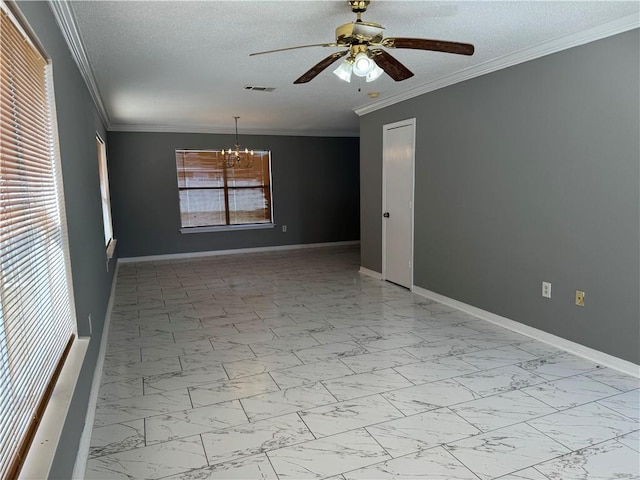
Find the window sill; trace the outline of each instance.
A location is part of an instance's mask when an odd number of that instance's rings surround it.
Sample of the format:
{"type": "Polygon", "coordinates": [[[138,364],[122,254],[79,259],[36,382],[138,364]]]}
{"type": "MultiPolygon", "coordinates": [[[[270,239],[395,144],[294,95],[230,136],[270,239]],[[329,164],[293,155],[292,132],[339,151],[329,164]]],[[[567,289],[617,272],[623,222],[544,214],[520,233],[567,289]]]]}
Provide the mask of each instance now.
{"type": "Polygon", "coordinates": [[[225,231],[257,230],[258,229],[271,229],[275,227],[275,223],[268,223],[266,224],[255,224],[237,225],[215,226],[191,227],[186,227],[179,230],[182,234],[205,233],[225,231]]]}
{"type": "Polygon", "coordinates": [[[108,260],[112,259],[114,254],[117,241],[117,240],[112,238],[106,248],[106,255],[108,260]]]}
{"type": "Polygon", "coordinates": [[[57,449],[59,439],[67,417],[75,388],[89,343],[89,338],[75,338],[49,401],[18,478],[23,479],[40,479],[47,478],[57,449]]]}

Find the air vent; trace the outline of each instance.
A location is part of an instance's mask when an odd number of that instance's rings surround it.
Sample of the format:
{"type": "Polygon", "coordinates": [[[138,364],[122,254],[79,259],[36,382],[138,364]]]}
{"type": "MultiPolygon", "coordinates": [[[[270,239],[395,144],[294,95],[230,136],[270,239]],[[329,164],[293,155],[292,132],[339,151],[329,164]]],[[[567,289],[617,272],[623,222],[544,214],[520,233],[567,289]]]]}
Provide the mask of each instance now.
{"type": "Polygon", "coordinates": [[[255,86],[245,86],[244,89],[247,90],[255,91],[268,92],[273,92],[275,89],[275,87],[255,86]]]}

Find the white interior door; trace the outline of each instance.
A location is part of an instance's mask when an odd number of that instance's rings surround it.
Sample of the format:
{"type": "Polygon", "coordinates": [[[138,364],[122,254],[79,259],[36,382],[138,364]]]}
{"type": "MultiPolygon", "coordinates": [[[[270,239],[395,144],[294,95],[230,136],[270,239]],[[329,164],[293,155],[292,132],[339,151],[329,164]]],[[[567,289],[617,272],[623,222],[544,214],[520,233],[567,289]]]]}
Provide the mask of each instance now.
{"type": "Polygon", "coordinates": [[[412,264],[413,260],[413,206],[414,184],[415,124],[415,119],[412,119],[383,126],[383,278],[387,280],[410,289],[413,282],[412,264]]]}

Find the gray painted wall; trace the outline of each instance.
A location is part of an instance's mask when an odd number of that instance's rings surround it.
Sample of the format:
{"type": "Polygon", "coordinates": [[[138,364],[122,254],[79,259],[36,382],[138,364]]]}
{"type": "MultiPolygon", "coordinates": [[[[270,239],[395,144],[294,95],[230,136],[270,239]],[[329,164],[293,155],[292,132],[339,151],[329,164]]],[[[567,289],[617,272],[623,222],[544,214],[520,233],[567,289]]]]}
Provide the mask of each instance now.
{"type": "Polygon", "coordinates": [[[240,135],[241,144],[257,149],[271,150],[274,216],[277,228],[268,229],[189,234],[181,234],[175,159],[175,150],[180,148],[215,149],[227,148],[235,143],[233,135],[109,132],[111,194],[119,256],[126,257],[296,244],[359,240],[359,159],[358,140],[354,138],[332,138],[240,135]],[[281,225],[287,225],[287,233],[282,232],[281,225]]]}
{"type": "Polygon", "coordinates": [[[51,472],[50,479],[70,479],[86,414],[90,390],[98,354],[115,262],[114,258],[107,273],[101,206],[97,152],[95,141],[96,131],[105,137],[106,133],[82,78],[61,35],[47,2],[19,2],[19,7],[52,60],[62,167],[74,290],[78,323],[78,335],[89,336],[88,314],[92,314],[92,334],[90,343],[75,391],[51,472]]]}
{"type": "Polygon", "coordinates": [[[361,266],[381,272],[381,184],[383,124],[416,117],[415,263],[414,281],[416,285],[635,363],[640,363],[639,260],[640,200],[639,33],[635,30],[532,61],[436,91],[361,117],[361,266]],[[586,291],[586,305],[582,308],[573,305],[575,289],[586,291]],[[552,282],[552,300],[541,298],[541,281],[552,282]]]}

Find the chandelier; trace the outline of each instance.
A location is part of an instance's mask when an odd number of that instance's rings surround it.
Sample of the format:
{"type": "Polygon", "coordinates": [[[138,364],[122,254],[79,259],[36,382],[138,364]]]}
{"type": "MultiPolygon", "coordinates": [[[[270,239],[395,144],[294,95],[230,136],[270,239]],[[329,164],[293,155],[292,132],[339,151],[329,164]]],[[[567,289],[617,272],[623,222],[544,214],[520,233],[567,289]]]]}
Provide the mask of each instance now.
{"type": "Polygon", "coordinates": [[[243,168],[251,168],[254,163],[254,151],[247,148],[241,149],[238,137],[238,122],[239,116],[234,116],[235,122],[235,130],[236,142],[233,149],[229,148],[228,150],[222,150],[224,161],[227,168],[232,168],[236,167],[243,168]]]}

